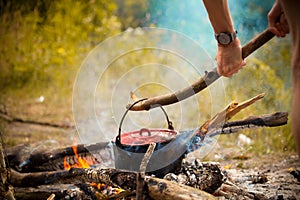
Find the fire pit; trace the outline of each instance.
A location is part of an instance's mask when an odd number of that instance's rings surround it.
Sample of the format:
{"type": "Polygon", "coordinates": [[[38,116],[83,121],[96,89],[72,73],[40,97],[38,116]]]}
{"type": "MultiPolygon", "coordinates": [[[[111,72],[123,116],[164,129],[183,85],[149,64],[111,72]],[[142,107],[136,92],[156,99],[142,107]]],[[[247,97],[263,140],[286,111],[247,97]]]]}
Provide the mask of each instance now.
{"type": "MultiPolygon", "coordinates": [[[[108,143],[99,143],[88,146],[75,144],[70,147],[26,154],[26,148],[22,147],[12,149],[7,152],[8,162],[11,168],[10,182],[15,189],[16,197],[20,199],[45,199],[49,198],[64,199],[130,199],[140,196],[155,199],[161,198],[172,199],[180,198],[185,199],[190,199],[191,195],[197,199],[214,199],[213,195],[222,196],[226,199],[242,197],[246,196],[251,199],[265,199],[269,197],[274,197],[273,193],[267,196],[260,192],[250,191],[239,184],[238,180],[232,179],[231,171],[218,163],[210,162],[206,163],[192,156],[189,152],[202,148],[201,144],[218,134],[229,134],[247,128],[266,126],[272,127],[282,125],[287,122],[287,113],[280,112],[248,118],[244,120],[229,122],[225,121],[221,126],[216,126],[220,123],[218,116],[225,113],[226,116],[231,116],[259,98],[255,97],[241,104],[236,103],[226,108],[211,119],[207,120],[200,128],[189,132],[175,131],[171,128],[165,129],[143,129],[121,134],[122,123],[120,123],[119,140],[115,141],[119,146],[108,143]],[[136,171],[121,169],[117,165],[117,169],[103,167],[106,162],[111,161],[116,153],[115,148],[124,151],[124,155],[138,152],[142,157],[146,156],[145,150],[154,143],[146,143],[145,138],[152,138],[152,133],[160,135],[161,131],[168,138],[155,137],[154,142],[163,144],[153,152],[147,166],[148,174],[141,176],[145,171],[139,169],[141,161],[136,162],[136,171]],[[174,166],[168,166],[166,171],[156,171],[148,168],[155,160],[151,160],[155,153],[159,152],[165,148],[176,146],[177,138],[188,135],[190,132],[194,139],[189,141],[190,143],[184,146],[185,150],[180,156],[182,156],[174,166]],[[76,168],[82,160],[90,165],[90,168],[76,168]],[[138,138],[138,143],[133,145],[130,137],[138,138]],[[138,147],[145,147],[141,153],[136,148],[138,147]],[[157,173],[156,177],[148,175],[157,173]],[[201,133],[201,135],[194,135],[194,133],[201,133]],[[131,151],[125,148],[134,148],[131,151]]],[[[252,184],[266,184],[271,180],[266,172],[262,175],[252,174],[246,176],[252,178],[252,184]]],[[[297,169],[284,172],[292,179],[292,173],[297,175],[297,169]]],[[[294,179],[289,182],[297,189],[294,179]]],[[[119,164],[123,163],[122,159],[117,157],[119,164]]],[[[171,124],[168,118],[166,123],[171,124]]]]}

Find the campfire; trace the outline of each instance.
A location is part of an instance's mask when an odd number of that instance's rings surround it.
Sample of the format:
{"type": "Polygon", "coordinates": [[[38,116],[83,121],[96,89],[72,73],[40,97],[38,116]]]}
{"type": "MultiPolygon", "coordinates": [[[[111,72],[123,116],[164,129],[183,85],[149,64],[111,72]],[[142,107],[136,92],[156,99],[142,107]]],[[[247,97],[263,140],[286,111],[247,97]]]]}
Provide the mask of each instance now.
{"type": "MultiPolygon", "coordinates": [[[[191,131],[180,131],[175,136],[171,124],[167,119],[168,131],[162,133],[171,134],[172,141],[189,134],[192,138],[185,146],[185,152],[170,166],[156,174],[156,171],[148,170],[152,163],[151,158],[159,148],[156,142],[150,140],[145,147],[137,170],[131,170],[125,166],[120,167],[116,162],[122,162],[122,157],[118,159],[115,149],[117,140],[109,143],[98,143],[85,146],[74,140],[73,145],[69,147],[33,153],[25,155],[21,146],[11,149],[7,153],[8,163],[11,169],[11,177],[10,181],[15,190],[15,196],[19,199],[142,199],[214,199],[216,195],[231,199],[231,194],[252,197],[252,199],[262,199],[265,195],[251,191],[243,190],[229,181],[217,162],[204,162],[190,155],[205,144],[209,144],[210,139],[216,135],[235,133],[243,129],[262,127],[274,127],[283,125],[287,123],[287,113],[281,112],[252,117],[237,121],[227,121],[235,114],[261,99],[265,95],[261,94],[241,103],[232,103],[198,128],[191,131]],[[115,162],[117,168],[108,168],[101,165],[109,161],[115,162]]],[[[144,138],[139,138],[142,143],[147,142],[146,137],[152,138],[153,130],[142,130],[137,134],[142,134],[144,138]]],[[[127,139],[125,134],[124,141],[127,146],[131,147],[127,139]]],[[[155,130],[161,138],[161,130],[155,130]]],[[[133,132],[129,136],[137,133],[133,132]]],[[[137,147],[134,143],[132,147],[137,147]]],[[[120,141],[122,146],[122,137],[120,141]]]]}
{"type": "Polygon", "coordinates": [[[68,156],[65,156],[64,159],[64,169],[69,170],[72,168],[90,168],[90,165],[94,164],[92,160],[88,160],[85,158],[80,157],[78,153],[77,152],[77,142],[75,138],[72,146],[72,147],[75,157],[75,163],[73,164],[69,164],[68,160],[68,156]]]}

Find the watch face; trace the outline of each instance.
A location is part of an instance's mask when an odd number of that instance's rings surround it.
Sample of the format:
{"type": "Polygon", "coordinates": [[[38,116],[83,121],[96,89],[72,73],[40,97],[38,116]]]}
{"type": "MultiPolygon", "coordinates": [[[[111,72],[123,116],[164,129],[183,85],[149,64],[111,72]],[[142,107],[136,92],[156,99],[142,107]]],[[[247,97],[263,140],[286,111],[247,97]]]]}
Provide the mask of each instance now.
{"type": "Polygon", "coordinates": [[[230,43],[230,36],[225,33],[220,33],[218,37],[218,42],[222,44],[226,45],[230,43]]]}

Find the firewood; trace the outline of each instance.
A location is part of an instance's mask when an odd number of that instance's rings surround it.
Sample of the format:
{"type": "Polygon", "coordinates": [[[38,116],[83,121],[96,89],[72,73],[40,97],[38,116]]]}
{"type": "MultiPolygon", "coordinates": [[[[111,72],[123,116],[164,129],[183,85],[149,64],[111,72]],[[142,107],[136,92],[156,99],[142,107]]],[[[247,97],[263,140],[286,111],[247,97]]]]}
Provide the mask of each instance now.
{"type": "Polygon", "coordinates": [[[223,134],[228,134],[235,133],[241,130],[245,129],[263,127],[274,127],[283,125],[287,124],[288,118],[288,113],[286,112],[277,112],[275,113],[262,115],[260,116],[255,116],[247,117],[246,119],[229,122],[224,123],[222,126],[216,129],[213,129],[207,132],[207,136],[212,137],[216,135],[223,134]]]}
{"type": "Polygon", "coordinates": [[[48,199],[51,195],[55,194],[55,199],[82,199],[89,200],[96,199],[96,196],[93,194],[89,194],[80,187],[80,185],[72,184],[57,184],[53,185],[42,185],[35,187],[16,187],[15,190],[15,195],[17,199],[25,200],[40,199],[48,199]]]}
{"type": "Polygon", "coordinates": [[[136,176],[134,172],[124,172],[120,170],[112,169],[101,169],[97,168],[93,169],[89,168],[90,169],[78,168],[73,168],[70,170],[53,171],[47,172],[23,173],[15,172],[17,171],[12,170],[11,177],[11,181],[12,185],[16,186],[29,187],[48,184],[63,183],[74,183],[89,182],[93,182],[104,183],[115,187],[119,187],[109,179],[117,173],[128,173],[132,175],[135,180],[136,176]]]}
{"type": "MultiPolygon", "coordinates": [[[[55,171],[60,170],[64,169],[63,161],[66,156],[69,162],[76,162],[73,150],[71,146],[63,148],[54,149],[46,151],[39,151],[34,153],[30,153],[31,149],[28,147],[20,146],[16,148],[8,149],[8,156],[10,167],[18,171],[23,172],[55,171]]],[[[109,144],[105,142],[103,143],[98,143],[85,146],[81,144],[76,145],[78,156],[83,157],[87,160],[92,164],[104,163],[112,159],[112,157],[107,150],[109,144]]]]}
{"type": "MultiPolygon", "coordinates": [[[[66,170],[49,172],[21,173],[12,170],[11,181],[12,185],[16,187],[32,187],[42,185],[65,184],[76,184],[88,182],[104,183],[113,187],[117,188],[121,188],[125,190],[136,190],[137,184],[136,182],[138,173],[134,172],[116,169],[111,169],[91,168],[87,169],[79,168],[72,168],[70,171],[66,170]]],[[[201,168],[198,169],[196,168],[191,169],[195,174],[197,170],[200,170],[197,175],[200,181],[201,179],[201,174],[205,174],[205,179],[208,181],[202,181],[197,182],[198,186],[193,185],[193,187],[199,188],[203,190],[212,192],[222,184],[222,177],[220,169],[214,168],[208,170],[206,174],[205,169],[201,166],[208,167],[208,166],[198,163],[201,168]],[[217,183],[213,181],[218,180],[217,183]],[[206,182],[211,181],[210,183],[206,182]]],[[[155,177],[149,176],[144,176],[149,182],[155,177]]],[[[156,178],[152,180],[158,181],[156,180],[163,180],[156,178]]],[[[147,187],[147,181],[144,186],[147,187]]],[[[186,171],[188,169],[183,169],[186,171]]]]}
{"type": "Polygon", "coordinates": [[[251,105],[257,101],[258,100],[264,97],[264,94],[260,94],[252,98],[241,103],[234,102],[229,105],[223,110],[218,113],[212,118],[206,121],[199,129],[197,135],[198,135],[202,138],[204,138],[204,137],[208,131],[217,128],[222,127],[222,125],[239,112],[243,109],[251,105]]]}
{"type": "Polygon", "coordinates": [[[143,200],[144,185],[146,184],[144,182],[145,178],[145,174],[147,166],[152,155],[156,146],[156,143],[150,143],[148,148],[141,162],[140,167],[140,171],[137,175],[137,179],[136,194],[136,200],[143,200]]]}
{"type": "Polygon", "coordinates": [[[181,184],[176,183],[162,179],[160,179],[152,177],[147,177],[145,181],[146,181],[148,189],[149,196],[154,199],[175,200],[173,199],[180,200],[191,200],[208,199],[206,200],[212,199],[216,199],[215,197],[208,193],[198,189],[181,184]]]}

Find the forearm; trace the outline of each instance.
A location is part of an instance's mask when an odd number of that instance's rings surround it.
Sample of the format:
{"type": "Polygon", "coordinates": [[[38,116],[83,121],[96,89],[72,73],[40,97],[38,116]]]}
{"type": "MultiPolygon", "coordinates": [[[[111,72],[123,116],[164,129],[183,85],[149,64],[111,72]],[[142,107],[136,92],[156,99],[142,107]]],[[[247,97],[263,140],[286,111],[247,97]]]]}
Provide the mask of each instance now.
{"type": "Polygon", "coordinates": [[[230,13],[228,5],[227,0],[203,0],[205,6],[208,13],[209,18],[214,30],[216,34],[223,32],[233,32],[235,31],[232,19],[230,13]]]}

